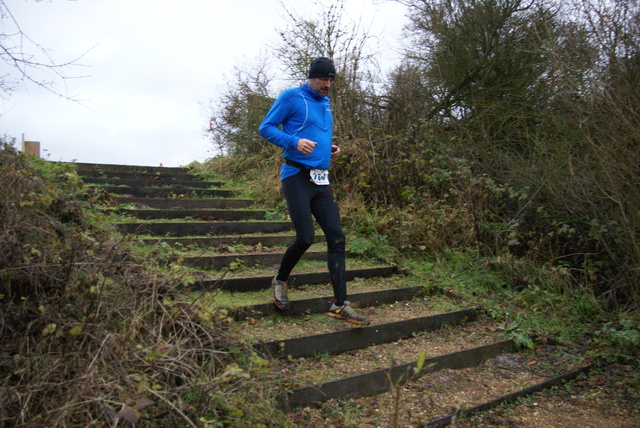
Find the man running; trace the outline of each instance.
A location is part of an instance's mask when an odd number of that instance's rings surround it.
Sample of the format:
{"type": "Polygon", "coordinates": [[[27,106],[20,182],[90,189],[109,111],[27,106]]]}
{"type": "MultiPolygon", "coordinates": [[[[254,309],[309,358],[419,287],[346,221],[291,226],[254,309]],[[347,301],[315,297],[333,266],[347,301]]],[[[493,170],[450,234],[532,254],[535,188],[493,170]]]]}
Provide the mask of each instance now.
{"type": "Polygon", "coordinates": [[[339,147],[332,144],[333,119],[328,94],[336,75],[335,65],[328,58],[318,57],[310,65],[307,82],[302,86],[285,90],[274,102],[259,128],[259,134],[268,141],[283,148],[284,163],[280,173],[282,189],[287,203],[288,211],[296,232],[296,239],[285,252],[278,273],[272,281],[275,305],[282,310],[290,309],[288,294],[288,281],[291,271],[314,241],[314,217],[326,235],[327,249],[327,261],[335,300],[329,310],[328,315],[359,325],[369,325],[370,320],[358,314],[347,299],[345,264],[345,235],[341,225],[339,210],[329,183],[329,170],[331,159],[340,153],[339,147]]]}

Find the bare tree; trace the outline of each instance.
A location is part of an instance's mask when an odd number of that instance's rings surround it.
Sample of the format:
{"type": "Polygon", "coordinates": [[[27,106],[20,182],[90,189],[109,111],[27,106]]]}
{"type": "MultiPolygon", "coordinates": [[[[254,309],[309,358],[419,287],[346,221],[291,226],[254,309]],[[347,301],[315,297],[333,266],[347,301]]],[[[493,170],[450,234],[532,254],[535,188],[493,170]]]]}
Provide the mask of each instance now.
{"type": "Polygon", "coordinates": [[[367,88],[363,87],[366,81],[372,81],[378,69],[374,61],[375,51],[370,48],[371,42],[375,37],[366,26],[361,19],[351,19],[347,14],[345,8],[346,0],[339,0],[327,6],[318,1],[314,3],[316,7],[315,19],[300,16],[282,4],[288,23],[287,28],[278,30],[282,42],[274,49],[287,74],[294,80],[304,80],[310,63],[315,57],[322,56],[330,58],[336,65],[338,75],[332,97],[332,103],[337,137],[346,136],[352,138],[360,132],[358,128],[366,128],[371,114],[367,88]]]}
{"type": "Polygon", "coordinates": [[[257,133],[257,129],[273,100],[269,93],[269,86],[273,79],[266,58],[256,58],[253,63],[242,65],[234,66],[233,74],[219,90],[217,97],[210,100],[210,120],[208,132],[216,150],[222,154],[230,154],[239,155],[259,152],[266,147],[262,139],[257,133]]]}
{"type": "Polygon", "coordinates": [[[43,88],[52,93],[63,98],[72,99],[72,97],[63,94],[55,86],[71,78],[78,78],[83,76],[68,76],[67,71],[74,67],[80,67],[79,61],[88,51],[70,61],[58,62],[51,57],[50,53],[47,49],[30,38],[22,29],[4,0],[0,0],[0,22],[2,22],[2,30],[0,34],[0,60],[9,67],[0,74],[0,97],[7,98],[14,91],[27,82],[43,88]]]}

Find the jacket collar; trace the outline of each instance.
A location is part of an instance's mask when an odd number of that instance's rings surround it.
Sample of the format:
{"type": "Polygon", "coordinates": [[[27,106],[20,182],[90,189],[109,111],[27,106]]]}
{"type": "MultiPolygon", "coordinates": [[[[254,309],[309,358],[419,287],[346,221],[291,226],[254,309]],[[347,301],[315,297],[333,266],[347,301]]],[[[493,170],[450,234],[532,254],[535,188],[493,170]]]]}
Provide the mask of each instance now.
{"type": "Polygon", "coordinates": [[[319,101],[323,100],[328,97],[319,94],[312,89],[311,88],[308,84],[308,82],[307,82],[303,85],[302,86],[302,90],[309,94],[310,96],[319,101]]]}

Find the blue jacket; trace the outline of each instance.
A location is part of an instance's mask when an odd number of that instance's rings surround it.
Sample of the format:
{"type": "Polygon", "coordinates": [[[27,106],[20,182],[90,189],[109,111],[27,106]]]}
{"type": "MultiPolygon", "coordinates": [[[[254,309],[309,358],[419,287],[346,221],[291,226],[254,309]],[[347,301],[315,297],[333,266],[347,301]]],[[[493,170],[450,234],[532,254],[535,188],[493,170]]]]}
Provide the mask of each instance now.
{"type": "MultiPolygon", "coordinates": [[[[283,158],[301,163],[312,169],[326,170],[330,168],[333,121],[329,98],[318,94],[306,84],[299,87],[285,90],[274,102],[259,128],[259,134],[268,141],[283,148],[283,158]],[[295,150],[300,138],[305,138],[318,143],[310,155],[306,155],[295,150]],[[278,129],[281,124],[283,129],[278,129]]],[[[281,180],[299,172],[299,169],[283,163],[281,171],[281,180]]]]}

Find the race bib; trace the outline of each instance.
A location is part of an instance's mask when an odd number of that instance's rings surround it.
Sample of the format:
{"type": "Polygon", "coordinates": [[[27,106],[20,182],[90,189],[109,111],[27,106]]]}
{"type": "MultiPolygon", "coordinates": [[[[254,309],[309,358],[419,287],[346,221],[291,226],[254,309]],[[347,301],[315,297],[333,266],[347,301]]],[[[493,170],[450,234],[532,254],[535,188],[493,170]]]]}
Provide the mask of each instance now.
{"type": "Polygon", "coordinates": [[[311,181],[318,185],[329,185],[329,174],[328,170],[323,170],[311,169],[310,171],[311,181]]]}

